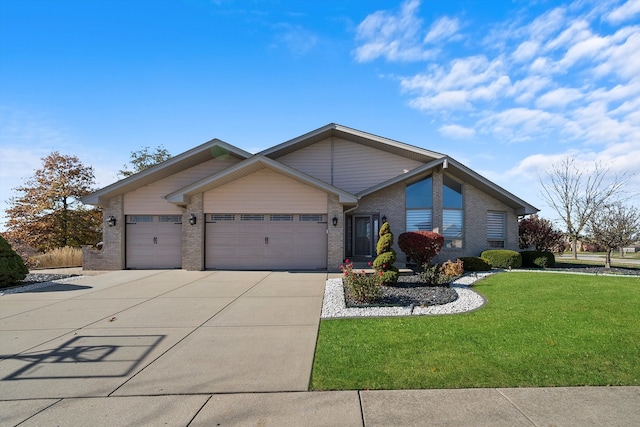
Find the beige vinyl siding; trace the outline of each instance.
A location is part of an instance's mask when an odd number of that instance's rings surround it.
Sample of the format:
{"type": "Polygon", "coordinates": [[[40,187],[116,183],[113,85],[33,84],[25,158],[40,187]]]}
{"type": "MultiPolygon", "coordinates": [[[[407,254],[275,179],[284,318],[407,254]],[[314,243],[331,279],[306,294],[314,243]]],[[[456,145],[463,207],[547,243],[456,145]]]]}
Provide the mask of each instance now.
{"type": "Polygon", "coordinates": [[[328,183],[331,183],[331,140],[327,139],[322,141],[301,149],[277,159],[281,163],[328,183]]]}
{"type": "Polygon", "coordinates": [[[351,193],[356,193],[421,166],[421,162],[409,159],[393,154],[342,139],[334,139],[333,156],[334,160],[333,169],[334,176],[333,185],[351,193]]]}
{"type": "Polygon", "coordinates": [[[168,194],[183,187],[220,171],[238,162],[238,160],[230,156],[225,160],[213,159],[186,170],[180,172],[125,194],[124,199],[124,213],[128,215],[139,214],[181,214],[183,210],[171,203],[167,203],[163,197],[168,194]]]}
{"type": "Polygon", "coordinates": [[[204,211],[210,213],[327,213],[327,193],[266,168],[218,188],[209,191],[204,194],[204,211]]]}

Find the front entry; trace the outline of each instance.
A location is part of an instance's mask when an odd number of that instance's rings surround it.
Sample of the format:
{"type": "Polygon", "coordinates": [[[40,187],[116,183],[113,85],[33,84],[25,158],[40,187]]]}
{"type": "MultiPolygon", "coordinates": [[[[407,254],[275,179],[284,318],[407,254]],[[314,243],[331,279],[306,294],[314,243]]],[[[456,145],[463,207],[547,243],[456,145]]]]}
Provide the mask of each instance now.
{"type": "Polygon", "coordinates": [[[376,246],[379,228],[379,214],[358,214],[347,216],[346,227],[346,256],[356,260],[360,260],[375,257],[376,246]]]}

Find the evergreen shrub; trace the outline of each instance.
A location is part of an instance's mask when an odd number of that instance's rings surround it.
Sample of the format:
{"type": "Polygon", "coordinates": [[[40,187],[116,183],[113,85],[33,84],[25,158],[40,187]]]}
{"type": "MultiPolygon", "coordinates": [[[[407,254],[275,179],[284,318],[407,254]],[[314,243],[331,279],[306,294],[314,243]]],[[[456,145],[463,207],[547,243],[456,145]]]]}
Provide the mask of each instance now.
{"type": "Polygon", "coordinates": [[[486,250],[481,253],[481,258],[485,259],[490,263],[493,268],[520,268],[522,265],[522,256],[517,252],[512,250],[500,249],[495,249],[493,250],[486,250]]]}
{"type": "Polygon", "coordinates": [[[520,252],[522,257],[522,263],[523,267],[540,268],[552,268],[555,264],[555,257],[553,253],[548,251],[524,251],[520,252]]]}
{"type": "Polygon", "coordinates": [[[461,257],[460,259],[463,263],[465,271],[487,271],[491,270],[491,263],[487,260],[483,258],[479,257],[461,257]]]}
{"type": "Polygon", "coordinates": [[[0,235],[0,288],[11,286],[23,280],[28,273],[28,270],[22,259],[12,248],[5,238],[0,235]]]}

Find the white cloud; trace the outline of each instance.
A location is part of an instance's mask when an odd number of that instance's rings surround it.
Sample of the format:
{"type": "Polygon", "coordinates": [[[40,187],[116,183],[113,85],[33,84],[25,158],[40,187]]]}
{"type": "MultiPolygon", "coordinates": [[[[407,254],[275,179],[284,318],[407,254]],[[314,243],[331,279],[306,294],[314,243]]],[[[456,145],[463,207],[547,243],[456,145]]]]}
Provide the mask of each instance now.
{"type": "Polygon", "coordinates": [[[552,108],[564,108],[569,104],[584,97],[579,90],[572,88],[557,88],[559,89],[552,90],[540,96],[536,101],[536,106],[543,109],[552,108]]]}
{"type": "Polygon", "coordinates": [[[356,48],[354,54],[357,61],[366,62],[382,57],[390,61],[411,61],[432,58],[436,51],[429,49],[424,49],[421,44],[422,20],[417,17],[417,11],[420,5],[420,0],[406,0],[398,12],[378,11],[367,16],[358,26],[356,38],[363,43],[356,48]]]}
{"type": "Polygon", "coordinates": [[[442,126],[437,130],[440,134],[448,138],[457,139],[469,139],[475,136],[476,132],[475,129],[466,127],[459,125],[453,124],[451,125],[446,125],[442,126]]]}
{"type": "Polygon", "coordinates": [[[629,0],[621,6],[610,13],[605,17],[605,20],[613,24],[619,24],[619,23],[633,19],[636,15],[640,14],[640,0],[629,0]]]}
{"type": "Polygon", "coordinates": [[[521,43],[512,55],[514,61],[519,62],[524,62],[529,60],[533,58],[538,51],[540,47],[538,43],[534,41],[528,40],[521,43]]]}
{"type": "Polygon", "coordinates": [[[456,18],[451,18],[444,16],[433,23],[424,39],[424,43],[434,43],[442,40],[446,40],[456,35],[460,27],[460,21],[456,18]]]}

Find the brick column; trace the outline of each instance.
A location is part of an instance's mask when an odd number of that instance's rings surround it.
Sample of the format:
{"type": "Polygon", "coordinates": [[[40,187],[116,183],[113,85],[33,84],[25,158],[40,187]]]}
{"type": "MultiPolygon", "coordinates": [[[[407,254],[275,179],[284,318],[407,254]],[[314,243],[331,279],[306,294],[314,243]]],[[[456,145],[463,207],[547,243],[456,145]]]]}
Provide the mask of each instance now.
{"type": "Polygon", "coordinates": [[[187,270],[198,271],[205,269],[204,257],[205,227],[205,220],[203,202],[204,198],[203,192],[192,196],[187,208],[182,217],[182,267],[187,270]],[[196,216],[196,225],[191,225],[189,221],[192,214],[196,216]]]}
{"type": "Polygon", "coordinates": [[[125,268],[125,232],[126,224],[124,212],[124,196],[120,195],[109,200],[108,204],[103,211],[103,248],[100,250],[95,250],[88,247],[83,247],[83,269],[90,270],[120,270],[125,268]],[[116,219],[116,226],[108,226],[107,221],[111,215],[116,219]]]}
{"type": "Polygon", "coordinates": [[[339,202],[338,196],[330,194],[328,197],[328,228],[327,237],[328,241],[327,248],[327,270],[330,272],[338,272],[344,258],[344,239],[345,219],[342,206],[339,202]],[[338,217],[338,225],[334,227],[332,221],[334,217],[338,217]]]}

